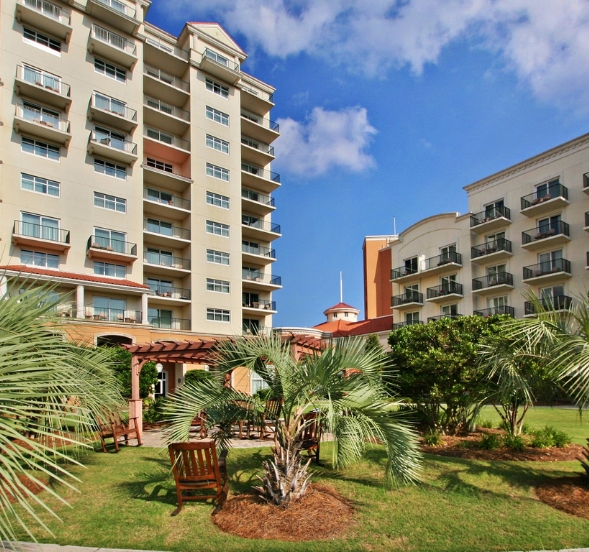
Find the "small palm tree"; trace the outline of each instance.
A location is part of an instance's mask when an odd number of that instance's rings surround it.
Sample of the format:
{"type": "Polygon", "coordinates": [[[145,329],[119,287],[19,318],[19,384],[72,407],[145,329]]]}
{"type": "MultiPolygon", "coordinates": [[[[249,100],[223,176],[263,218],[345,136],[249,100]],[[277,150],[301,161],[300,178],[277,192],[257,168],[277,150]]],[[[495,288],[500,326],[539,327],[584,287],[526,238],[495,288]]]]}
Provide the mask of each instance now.
{"type": "Polygon", "coordinates": [[[61,443],[87,446],[85,437],[93,428],[95,416],[106,409],[120,409],[122,401],[117,382],[109,365],[109,353],[99,349],[90,349],[65,340],[54,311],[57,302],[49,287],[29,289],[16,296],[0,296],[0,451],[0,540],[16,541],[16,528],[20,527],[34,540],[30,521],[48,530],[37,513],[39,508],[52,512],[44,501],[33,493],[26,484],[28,479],[53,496],[62,500],[49,482],[56,481],[71,487],[76,479],[65,466],[79,463],[70,448],[64,449],[61,443]]]}
{"type": "Polygon", "coordinates": [[[221,346],[217,361],[221,376],[218,380],[211,380],[183,386],[168,400],[167,411],[171,424],[168,435],[169,442],[188,440],[191,419],[202,410],[207,410],[209,423],[218,426],[217,439],[226,447],[231,428],[240,417],[245,418],[253,405],[253,398],[222,385],[223,375],[239,367],[245,367],[257,373],[269,387],[269,396],[283,400],[282,416],[278,422],[273,460],[264,463],[265,472],[257,489],[261,496],[270,503],[286,506],[304,495],[309,483],[308,467],[310,460],[305,462],[301,454],[302,434],[306,423],[304,415],[312,411],[317,412],[324,431],[333,436],[333,466],[344,467],[359,459],[370,443],[382,443],[387,449],[386,481],[389,486],[418,481],[420,461],[417,437],[398,405],[387,394],[382,379],[383,354],[376,350],[365,352],[363,340],[346,340],[329,347],[320,355],[308,356],[297,362],[278,336],[260,336],[227,341],[221,346]]]}

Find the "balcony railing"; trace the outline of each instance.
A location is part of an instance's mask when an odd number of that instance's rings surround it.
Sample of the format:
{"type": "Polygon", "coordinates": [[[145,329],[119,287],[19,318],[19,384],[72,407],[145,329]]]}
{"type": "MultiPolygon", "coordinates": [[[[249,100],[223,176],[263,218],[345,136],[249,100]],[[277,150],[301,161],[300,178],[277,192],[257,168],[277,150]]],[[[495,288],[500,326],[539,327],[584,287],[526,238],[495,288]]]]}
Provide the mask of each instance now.
{"type": "MultiPolygon", "coordinates": [[[[571,297],[564,295],[548,295],[539,299],[543,309],[551,311],[554,310],[565,310],[570,308],[573,301],[571,297]]],[[[526,301],[524,304],[524,315],[532,315],[536,314],[536,310],[534,303],[526,301]]]]}
{"type": "Polygon", "coordinates": [[[435,316],[429,317],[428,316],[427,322],[430,322],[448,318],[452,319],[461,317],[464,315],[460,314],[456,313],[457,314],[443,314],[435,316]]]}
{"type": "Polygon", "coordinates": [[[275,250],[268,247],[262,246],[255,246],[247,245],[242,243],[242,252],[248,254],[261,256],[270,258],[275,259],[276,257],[275,250]]]}
{"type": "Polygon", "coordinates": [[[242,279],[254,282],[258,282],[263,283],[274,285],[281,285],[281,278],[280,276],[264,274],[263,272],[247,270],[248,269],[242,269],[242,279]]]}
{"type": "Polygon", "coordinates": [[[453,294],[463,295],[463,287],[461,283],[455,282],[448,282],[448,283],[433,287],[427,289],[427,299],[431,299],[438,298],[453,294]]]}
{"type": "Polygon", "coordinates": [[[416,321],[408,322],[407,321],[398,323],[394,323],[392,326],[392,330],[394,331],[407,326],[418,325],[419,325],[423,324],[423,321],[419,320],[416,321]]]}
{"type": "Polygon", "coordinates": [[[172,55],[174,55],[188,61],[190,57],[190,52],[183,50],[178,47],[163,41],[149,37],[146,38],[146,43],[163,51],[172,55]]]}
{"type": "Polygon", "coordinates": [[[145,126],[144,129],[144,137],[155,140],[161,143],[175,147],[186,151],[190,151],[190,142],[173,135],[145,126]]]}
{"type": "Polygon", "coordinates": [[[266,100],[271,103],[274,103],[273,96],[273,94],[268,94],[264,92],[252,89],[252,88],[246,86],[242,86],[242,91],[246,92],[255,96],[261,97],[261,98],[266,100]]]}
{"type": "Polygon", "coordinates": [[[495,286],[500,285],[513,285],[513,274],[506,272],[498,272],[494,274],[490,274],[486,276],[472,279],[472,287],[473,291],[484,289],[495,286]]]}
{"type": "Polygon", "coordinates": [[[93,235],[88,239],[87,247],[97,249],[104,250],[109,252],[118,253],[135,256],[137,255],[137,245],[134,243],[93,235]]]}
{"type": "Polygon", "coordinates": [[[174,287],[167,285],[163,284],[157,285],[148,283],[149,288],[154,296],[174,299],[190,300],[190,289],[174,287]]]}
{"type": "Polygon", "coordinates": [[[189,83],[177,77],[163,71],[159,69],[145,64],[144,67],[144,74],[161,81],[162,82],[169,85],[181,90],[188,92],[190,87],[189,83]]]}
{"type": "Polygon", "coordinates": [[[206,59],[211,61],[220,66],[226,67],[232,71],[239,72],[241,67],[236,63],[224,57],[212,50],[207,48],[202,55],[202,59],[206,59]]]}
{"type": "Polygon", "coordinates": [[[149,319],[149,322],[153,327],[162,329],[177,330],[190,331],[191,327],[191,323],[190,319],[153,317],[149,319]]]}
{"type": "Polygon", "coordinates": [[[144,230],[148,232],[158,234],[167,237],[178,239],[189,240],[190,238],[190,231],[191,230],[175,226],[162,226],[153,222],[148,219],[144,219],[144,230]]]}
{"type": "Polygon", "coordinates": [[[541,203],[560,197],[561,197],[568,201],[568,191],[566,187],[559,183],[549,184],[546,190],[541,191],[537,191],[522,197],[521,198],[521,209],[523,210],[541,203]]]}
{"type": "Polygon", "coordinates": [[[104,96],[96,94],[93,94],[92,99],[92,106],[98,109],[110,112],[131,121],[136,122],[137,120],[137,111],[126,106],[114,99],[104,96]]]}
{"type": "Polygon", "coordinates": [[[242,220],[242,225],[247,227],[259,229],[264,231],[271,232],[279,234],[281,233],[281,226],[272,222],[267,222],[260,219],[253,221],[242,220]]]}
{"type": "Polygon", "coordinates": [[[424,271],[451,263],[462,265],[462,259],[461,254],[454,251],[450,251],[424,260],[424,271]]]}
{"type": "Polygon", "coordinates": [[[241,139],[242,144],[252,148],[258,150],[271,156],[274,156],[274,147],[259,141],[251,139],[246,136],[242,136],[241,139]]]}
{"type": "Polygon", "coordinates": [[[65,244],[70,244],[70,231],[50,226],[15,220],[14,223],[14,234],[16,235],[40,239],[65,244]]]}
{"type": "Polygon", "coordinates": [[[262,117],[248,111],[241,109],[241,117],[253,122],[265,128],[267,128],[277,133],[279,132],[279,124],[269,119],[266,119],[262,117]]]}
{"type": "Polygon", "coordinates": [[[257,309],[276,311],[276,301],[262,300],[261,299],[257,301],[253,301],[249,303],[243,303],[243,307],[257,309]]]}
{"type": "Polygon", "coordinates": [[[391,304],[393,308],[406,304],[410,304],[415,303],[423,304],[423,293],[418,292],[413,290],[407,290],[402,294],[392,297],[391,304]]]}
{"type": "Polygon", "coordinates": [[[69,122],[62,114],[56,115],[43,109],[40,109],[27,105],[16,104],[16,116],[21,118],[41,125],[49,128],[53,128],[63,132],[69,132],[69,122]]]}
{"type": "Polygon", "coordinates": [[[242,189],[242,198],[248,199],[252,201],[273,207],[275,206],[275,202],[274,198],[264,194],[243,188],[242,189]]]}
{"type": "Polygon", "coordinates": [[[168,206],[175,207],[187,210],[190,210],[191,204],[189,200],[158,190],[150,188],[144,188],[144,192],[143,196],[146,200],[168,206]]]}
{"type": "Polygon", "coordinates": [[[500,238],[500,239],[489,241],[482,244],[478,246],[471,247],[471,255],[473,259],[501,251],[512,252],[512,242],[504,238],[500,238]]]}
{"type": "Polygon", "coordinates": [[[243,323],[242,328],[243,333],[249,335],[261,335],[266,333],[271,329],[258,322],[258,320],[244,319],[243,323]]]}
{"type": "Polygon", "coordinates": [[[473,314],[487,318],[494,315],[507,315],[515,318],[515,309],[510,306],[499,306],[497,307],[493,307],[485,309],[477,310],[473,311],[473,314]]]}
{"type": "Polygon", "coordinates": [[[27,66],[17,65],[17,71],[16,78],[20,80],[25,81],[65,97],[69,98],[71,89],[70,85],[65,83],[59,78],[54,75],[27,66]]]}
{"type": "Polygon", "coordinates": [[[73,302],[66,302],[57,304],[52,310],[54,312],[60,317],[73,318],[77,317],[77,308],[76,303],[72,301],[73,302]]]}
{"type": "Polygon", "coordinates": [[[488,209],[480,213],[471,215],[470,220],[470,226],[473,227],[483,223],[503,217],[510,220],[510,212],[509,208],[502,206],[504,207],[495,207],[491,209],[488,209]]]}
{"type": "Polygon", "coordinates": [[[523,278],[524,280],[532,278],[544,276],[550,274],[563,272],[571,274],[571,263],[567,259],[559,258],[528,266],[523,268],[523,278]]]}
{"type": "Polygon", "coordinates": [[[255,166],[243,162],[241,167],[243,171],[261,178],[275,182],[280,183],[280,174],[255,166]]]}
{"type": "Polygon", "coordinates": [[[133,323],[141,323],[142,319],[142,311],[127,310],[89,306],[85,306],[85,318],[95,320],[116,322],[133,323]]]}
{"type": "Polygon", "coordinates": [[[113,10],[121,13],[130,18],[135,19],[136,17],[136,10],[131,8],[122,2],[115,0],[93,0],[107,6],[113,10]]]}
{"type": "Polygon", "coordinates": [[[98,144],[105,145],[130,154],[135,156],[137,153],[137,144],[129,141],[123,140],[119,138],[111,136],[106,136],[93,130],[92,132],[90,139],[93,142],[98,144]]]}
{"type": "Polygon", "coordinates": [[[43,15],[61,23],[64,25],[70,25],[70,16],[66,13],[58,6],[50,2],[43,0],[19,0],[19,3],[32,9],[43,15]]]}
{"type": "Polygon", "coordinates": [[[585,173],[583,176],[583,187],[584,189],[588,189],[589,187],[589,173],[585,173]]]}
{"type": "Polygon", "coordinates": [[[585,215],[585,227],[589,227],[589,212],[586,212],[585,215]]]}
{"type": "Polygon", "coordinates": [[[144,251],[144,262],[148,264],[185,270],[190,270],[190,260],[188,259],[170,255],[147,251],[144,251]]]}
{"type": "Polygon", "coordinates": [[[391,280],[392,280],[406,276],[412,275],[418,273],[418,269],[405,266],[402,266],[391,270],[391,280]]]}
{"type": "Polygon", "coordinates": [[[121,36],[95,24],[92,32],[94,38],[128,54],[134,56],[136,55],[136,45],[130,42],[121,36]]]}
{"type": "Polygon", "coordinates": [[[155,98],[151,97],[147,95],[144,95],[144,105],[159,111],[166,114],[186,121],[190,121],[190,113],[185,110],[167,103],[155,98]]]}
{"type": "Polygon", "coordinates": [[[570,236],[569,225],[561,220],[557,222],[544,225],[522,232],[522,244],[527,244],[537,240],[540,240],[560,235],[570,236]]]}

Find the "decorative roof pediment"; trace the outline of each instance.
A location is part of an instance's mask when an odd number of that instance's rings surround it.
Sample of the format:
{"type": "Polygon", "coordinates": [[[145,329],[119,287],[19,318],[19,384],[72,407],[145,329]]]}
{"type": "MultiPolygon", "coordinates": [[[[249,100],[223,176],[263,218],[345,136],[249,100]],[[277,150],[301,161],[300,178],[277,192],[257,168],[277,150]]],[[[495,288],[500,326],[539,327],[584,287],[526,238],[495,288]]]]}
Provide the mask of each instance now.
{"type": "Polygon", "coordinates": [[[195,29],[230,48],[242,54],[245,59],[246,56],[245,52],[241,48],[223,28],[219,23],[213,22],[190,22],[189,25],[195,29]]]}

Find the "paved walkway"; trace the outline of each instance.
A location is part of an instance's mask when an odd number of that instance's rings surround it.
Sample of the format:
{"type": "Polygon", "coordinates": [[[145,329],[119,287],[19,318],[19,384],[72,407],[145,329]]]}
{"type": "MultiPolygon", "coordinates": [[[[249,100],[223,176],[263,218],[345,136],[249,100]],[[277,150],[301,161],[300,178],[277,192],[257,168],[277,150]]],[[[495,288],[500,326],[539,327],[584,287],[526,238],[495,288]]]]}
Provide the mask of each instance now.
{"type": "MultiPolygon", "coordinates": [[[[144,446],[158,448],[164,448],[165,444],[162,429],[146,429],[142,434],[142,441],[144,446]]],[[[231,448],[247,448],[268,447],[273,446],[273,438],[262,440],[257,438],[249,439],[242,439],[236,438],[231,440],[231,448]]],[[[194,437],[198,438],[198,433],[194,433],[194,437]]],[[[135,441],[131,440],[132,445],[135,441]]]]}

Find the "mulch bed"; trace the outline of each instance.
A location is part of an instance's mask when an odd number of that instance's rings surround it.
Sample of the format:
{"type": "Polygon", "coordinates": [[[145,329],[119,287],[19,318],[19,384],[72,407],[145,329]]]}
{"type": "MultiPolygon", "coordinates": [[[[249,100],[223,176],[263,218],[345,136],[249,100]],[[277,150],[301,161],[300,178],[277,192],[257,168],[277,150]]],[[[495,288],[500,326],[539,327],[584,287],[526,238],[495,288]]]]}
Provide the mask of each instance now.
{"type": "Polygon", "coordinates": [[[253,495],[238,495],[227,500],[221,511],[213,517],[214,523],[222,530],[237,536],[252,539],[267,539],[287,541],[323,540],[341,537],[350,529],[353,513],[352,505],[334,490],[328,487],[313,484],[303,498],[286,509],[268,504],[253,495]]]}
{"type": "Polygon", "coordinates": [[[578,476],[551,479],[536,488],[536,494],[541,501],[555,508],[576,516],[589,519],[589,487],[585,481],[578,476]]]}

